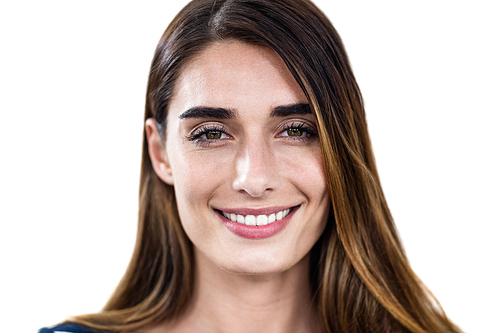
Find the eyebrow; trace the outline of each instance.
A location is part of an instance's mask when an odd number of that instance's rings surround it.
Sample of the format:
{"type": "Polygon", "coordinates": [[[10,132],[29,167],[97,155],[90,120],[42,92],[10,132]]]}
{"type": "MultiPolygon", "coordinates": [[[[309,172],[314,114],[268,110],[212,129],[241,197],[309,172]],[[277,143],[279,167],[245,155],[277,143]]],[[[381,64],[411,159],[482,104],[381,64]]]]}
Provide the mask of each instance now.
{"type": "MultiPolygon", "coordinates": [[[[179,115],[179,119],[192,118],[204,118],[227,119],[231,119],[236,118],[236,112],[232,109],[219,108],[207,107],[194,107],[185,111],[179,115]]],[[[270,117],[284,117],[292,115],[303,115],[312,113],[309,104],[303,104],[295,104],[275,107],[271,112],[270,117]]]]}
{"type": "Polygon", "coordinates": [[[236,113],[234,110],[222,108],[202,107],[194,107],[187,110],[180,115],[178,119],[191,118],[206,118],[227,119],[236,118],[236,113]]]}
{"type": "Polygon", "coordinates": [[[303,104],[295,104],[284,106],[279,106],[273,109],[271,113],[270,117],[284,117],[292,115],[301,115],[310,114],[312,113],[309,104],[303,104]]]}

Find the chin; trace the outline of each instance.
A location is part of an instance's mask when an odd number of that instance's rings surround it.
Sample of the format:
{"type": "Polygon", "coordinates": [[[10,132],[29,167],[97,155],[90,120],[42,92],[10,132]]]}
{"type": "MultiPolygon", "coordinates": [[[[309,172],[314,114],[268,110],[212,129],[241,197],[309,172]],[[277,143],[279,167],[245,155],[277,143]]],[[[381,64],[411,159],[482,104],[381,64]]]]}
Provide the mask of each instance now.
{"type": "Polygon", "coordinates": [[[246,255],[240,258],[231,260],[222,260],[215,264],[224,271],[234,274],[243,275],[266,275],[286,272],[287,271],[299,263],[304,261],[304,258],[291,258],[280,254],[263,256],[254,254],[252,255],[246,255]]]}
{"type": "Polygon", "coordinates": [[[224,267],[218,266],[223,270],[229,273],[240,275],[266,275],[278,273],[282,273],[288,269],[282,266],[273,265],[275,266],[266,266],[264,267],[260,265],[248,265],[242,264],[238,266],[232,265],[233,266],[224,267]]]}

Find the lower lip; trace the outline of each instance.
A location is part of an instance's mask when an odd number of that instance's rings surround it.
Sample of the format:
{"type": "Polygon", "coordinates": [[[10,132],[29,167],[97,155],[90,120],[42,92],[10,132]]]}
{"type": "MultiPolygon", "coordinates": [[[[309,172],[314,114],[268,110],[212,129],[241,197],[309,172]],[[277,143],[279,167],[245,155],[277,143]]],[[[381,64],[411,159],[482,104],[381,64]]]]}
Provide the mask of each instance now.
{"type": "Polygon", "coordinates": [[[294,207],[290,213],[284,218],[280,220],[266,225],[258,226],[247,225],[229,220],[219,213],[218,214],[223,223],[230,231],[239,236],[244,238],[251,239],[260,239],[269,238],[277,234],[285,228],[291,219],[295,212],[297,207],[294,207]]]}

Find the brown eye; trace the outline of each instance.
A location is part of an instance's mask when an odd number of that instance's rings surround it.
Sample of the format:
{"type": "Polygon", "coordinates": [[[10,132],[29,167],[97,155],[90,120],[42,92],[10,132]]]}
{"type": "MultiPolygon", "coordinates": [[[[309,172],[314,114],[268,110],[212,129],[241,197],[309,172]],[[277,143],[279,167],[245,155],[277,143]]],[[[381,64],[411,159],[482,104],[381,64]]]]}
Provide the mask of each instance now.
{"type": "Polygon", "coordinates": [[[222,135],[221,131],[208,131],[206,134],[206,138],[210,140],[213,140],[220,139],[222,135]]]}
{"type": "Polygon", "coordinates": [[[288,136],[296,136],[294,137],[302,136],[303,132],[303,130],[298,128],[289,128],[287,131],[288,136]]]}

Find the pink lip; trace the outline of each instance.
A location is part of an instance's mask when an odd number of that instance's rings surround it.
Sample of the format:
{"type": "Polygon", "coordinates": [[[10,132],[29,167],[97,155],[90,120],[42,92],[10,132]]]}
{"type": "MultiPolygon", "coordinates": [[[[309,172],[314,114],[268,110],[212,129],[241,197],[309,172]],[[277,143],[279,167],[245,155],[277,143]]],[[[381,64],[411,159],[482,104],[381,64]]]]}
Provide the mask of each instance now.
{"type": "Polygon", "coordinates": [[[246,216],[247,215],[256,215],[254,216],[263,215],[268,215],[294,207],[286,206],[272,206],[274,207],[258,208],[237,208],[233,209],[229,208],[216,208],[216,210],[218,210],[231,214],[231,213],[238,214],[246,216]]]}
{"type": "MultiPolygon", "coordinates": [[[[223,224],[233,233],[241,237],[249,239],[262,239],[271,237],[277,234],[285,228],[291,219],[298,207],[293,207],[292,210],[288,216],[278,221],[276,221],[267,225],[259,226],[252,226],[243,224],[226,219],[221,213],[217,213],[223,224]]],[[[271,207],[273,208],[259,209],[253,209],[223,210],[227,213],[238,213],[242,215],[268,215],[288,208],[290,207],[271,207]]]]}

